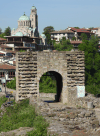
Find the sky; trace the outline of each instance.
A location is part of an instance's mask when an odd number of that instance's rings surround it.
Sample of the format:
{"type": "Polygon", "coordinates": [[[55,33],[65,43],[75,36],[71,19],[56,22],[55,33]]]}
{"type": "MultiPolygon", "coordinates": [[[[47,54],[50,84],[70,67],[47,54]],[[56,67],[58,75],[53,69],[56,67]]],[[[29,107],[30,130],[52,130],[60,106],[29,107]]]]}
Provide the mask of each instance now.
{"type": "Polygon", "coordinates": [[[43,29],[48,26],[53,26],[54,28],[54,30],[65,30],[68,26],[71,27],[79,27],[81,28],[86,27],[84,28],[93,27],[100,27],[100,0],[2,0],[2,1],[0,0],[0,27],[2,30],[3,32],[8,26],[12,29],[15,28],[15,30],[18,26],[18,20],[24,13],[24,11],[27,16],[30,16],[31,8],[34,5],[37,9],[38,21],[38,25],[39,33],[41,34],[43,33],[43,29]]]}

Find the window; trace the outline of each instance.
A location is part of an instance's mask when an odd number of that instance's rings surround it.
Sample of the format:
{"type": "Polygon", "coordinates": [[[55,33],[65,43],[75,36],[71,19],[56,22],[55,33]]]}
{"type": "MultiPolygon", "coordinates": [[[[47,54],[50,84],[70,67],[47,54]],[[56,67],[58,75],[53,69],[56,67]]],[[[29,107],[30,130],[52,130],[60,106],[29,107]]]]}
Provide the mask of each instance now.
{"type": "Polygon", "coordinates": [[[15,76],[15,72],[8,72],[9,79],[10,78],[16,77],[15,76]]]}
{"type": "Polygon", "coordinates": [[[0,72],[0,77],[5,77],[5,76],[4,72],[0,72]]]}
{"type": "Polygon", "coordinates": [[[32,20],[33,22],[33,17],[32,20]]]}

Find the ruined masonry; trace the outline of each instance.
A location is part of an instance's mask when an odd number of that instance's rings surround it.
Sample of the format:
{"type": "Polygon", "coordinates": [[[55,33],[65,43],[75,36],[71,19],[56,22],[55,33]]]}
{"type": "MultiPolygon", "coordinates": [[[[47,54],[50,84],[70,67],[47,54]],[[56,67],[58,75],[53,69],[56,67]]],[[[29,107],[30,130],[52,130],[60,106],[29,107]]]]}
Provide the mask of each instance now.
{"type": "Polygon", "coordinates": [[[37,96],[38,99],[39,97],[39,81],[42,75],[47,72],[50,72],[54,74],[56,78],[57,82],[57,94],[61,102],[65,103],[74,104],[77,98],[77,90],[76,86],[85,86],[85,71],[84,56],[84,52],[82,51],[53,51],[43,50],[45,51],[40,51],[34,52],[30,51],[26,52],[17,52],[16,55],[16,101],[21,100],[25,98],[27,98],[31,96],[37,96]]]}

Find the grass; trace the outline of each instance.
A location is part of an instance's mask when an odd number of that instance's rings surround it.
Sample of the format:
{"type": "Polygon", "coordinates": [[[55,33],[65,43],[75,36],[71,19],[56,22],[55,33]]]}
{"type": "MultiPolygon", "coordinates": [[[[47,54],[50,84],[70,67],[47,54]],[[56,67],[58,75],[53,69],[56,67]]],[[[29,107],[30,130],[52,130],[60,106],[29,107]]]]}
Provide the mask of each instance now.
{"type": "MultiPolygon", "coordinates": [[[[17,129],[21,127],[33,127],[34,129],[33,131],[27,132],[27,135],[30,136],[47,136],[47,128],[49,125],[42,116],[36,114],[35,112],[35,108],[33,106],[29,105],[29,99],[25,99],[27,100],[23,100],[19,103],[15,103],[14,99],[13,102],[14,100],[14,106],[10,107],[6,107],[6,114],[5,112],[2,118],[0,118],[0,132],[6,132],[8,131],[17,129]]],[[[0,98],[0,105],[1,105],[8,99],[3,97],[4,98],[0,98]]]]}

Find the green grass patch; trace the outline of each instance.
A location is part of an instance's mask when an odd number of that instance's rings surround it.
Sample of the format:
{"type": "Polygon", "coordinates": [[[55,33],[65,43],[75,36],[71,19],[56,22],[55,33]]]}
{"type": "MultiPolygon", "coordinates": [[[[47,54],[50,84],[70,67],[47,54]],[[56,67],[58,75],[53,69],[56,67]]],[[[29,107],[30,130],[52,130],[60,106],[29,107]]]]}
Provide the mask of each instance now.
{"type": "MultiPolygon", "coordinates": [[[[3,131],[1,132],[6,132],[8,131],[17,129],[21,127],[34,127],[34,130],[29,132],[28,131],[28,136],[35,136],[33,135],[40,136],[46,136],[47,134],[47,128],[49,124],[48,124],[42,116],[38,116],[35,112],[35,108],[33,106],[29,105],[29,99],[24,99],[26,100],[22,100],[20,103],[16,103],[14,100],[14,106],[10,107],[6,107],[6,113],[2,116],[4,117],[0,118],[0,132],[3,131]]],[[[3,101],[2,103],[5,102],[5,98],[3,98],[2,101],[3,101]]],[[[1,103],[1,98],[0,97],[0,101],[1,103]]]]}
{"type": "Polygon", "coordinates": [[[0,108],[2,104],[6,102],[8,98],[7,98],[4,96],[3,95],[0,99],[0,108]]]}

